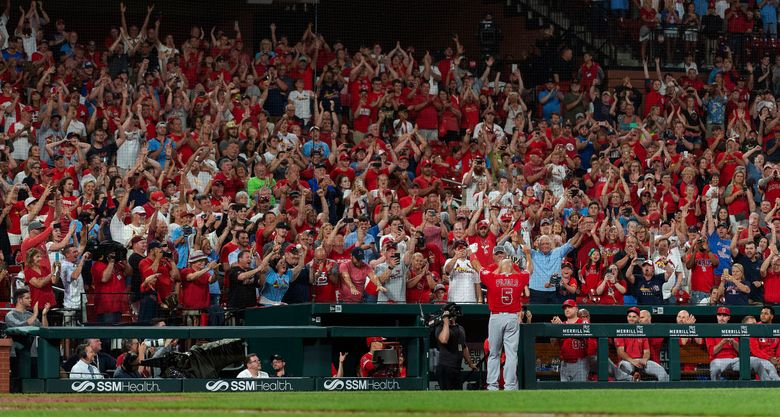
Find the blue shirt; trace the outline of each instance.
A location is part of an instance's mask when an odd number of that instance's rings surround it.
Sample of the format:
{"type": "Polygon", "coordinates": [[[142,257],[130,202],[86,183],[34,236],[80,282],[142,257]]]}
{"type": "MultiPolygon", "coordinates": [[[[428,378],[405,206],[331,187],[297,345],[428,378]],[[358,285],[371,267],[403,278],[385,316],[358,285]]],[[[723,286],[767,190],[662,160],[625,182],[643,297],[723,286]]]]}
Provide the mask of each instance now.
{"type": "Polygon", "coordinates": [[[721,276],[725,268],[731,270],[732,262],[732,256],[730,247],[731,241],[719,237],[716,231],[711,234],[708,239],[708,244],[712,253],[716,254],[719,259],[719,264],[714,270],[714,274],[717,276],[721,276]]]}
{"type": "Polygon", "coordinates": [[[266,274],[266,280],[261,293],[263,297],[275,302],[280,302],[289,288],[289,286],[292,276],[292,269],[288,268],[285,270],[284,274],[277,273],[273,268],[269,268],[266,274]]]}
{"type": "Polygon", "coordinates": [[[323,158],[328,158],[330,151],[329,146],[325,142],[319,141],[316,143],[312,140],[308,140],[303,146],[302,153],[307,157],[311,157],[311,152],[316,149],[319,149],[322,153],[323,158]]]}
{"type": "Polygon", "coordinates": [[[768,2],[760,9],[761,20],[765,24],[770,24],[777,23],[777,10],[776,6],[768,2]]]}
{"type": "Polygon", "coordinates": [[[581,159],[581,167],[587,171],[591,166],[591,156],[595,153],[595,149],[593,143],[589,141],[587,137],[579,136],[575,137],[579,143],[587,143],[585,147],[578,151],[579,155],[581,159]]]}
{"type": "Polygon", "coordinates": [[[694,10],[696,15],[700,17],[706,15],[708,8],[709,4],[709,0],[694,0],[694,10]]]}
{"type": "MultiPolygon", "coordinates": [[[[543,117],[549,121],[553,113],[561,113],[561,102],[557,95],[558,91],[556,91],[554,95],[543,105],[542,109],[543,117]]],[[[542,98],[543,99],[553,92],[545,90],[539,93],[538,98],[541,103],[542,98]]]]}
{"type": "Polygon", "coordinates": [[[531,253],[531,258],[534,268],[529,281],[529,288],[536,291],[551,292],[555,291],[555,287],[545,288],[544,286],[549,280],[552,275],[557,273],[560,274],[562,261],[567,254],[573,249],[573,246],[567,242],[561,246],[552,250],[549,254],[545,254],[532,248],[531,253]]]}
{"type": "Polygon", "coordinates": [[[157,151],[158,149],[162,149],[156,160],[160,164],[162,169],[164,169],[166,160],[166,147],[168,143],[171,143],[173,151],[176,149],[176,144],[168,137],[165,138],[165,143],[161,143],[156,137],[149,140],[147,144],[147,148],[150,153],[157,151]]]}
{"type": "MultiPolygon", "coordinates": [[[[357,242],[357,232],[353,231],[347,235],[344,239],[344,247],[347,248],[358,245],[364,245],[366,244],[375,245],[376,240],[373,234],[368,231],[365,236],[364,240],[361,244],[357,242]]],[[[365,249],[364,252],[364,261],[367,262],[374,259],[374,249],[365,249]]]]}
{"type": "Polygon", "coordinates": [[[182,269],[188,267],[188,257],[190,250],[189,245],[189,241],[188,237],[184,235],[183,227],[179,226],[180,227],[175,227],[170,231],[171,237],[171,241],[175,241],[180,238],[183,238],[181,243],[175,245],[175,249],[178,254],[177,268],[182,269]]]}
{"type": "MultiPolygon", "coordinates": [[[[221,291],[219,283],[219,279],[209,284],[209,294],[221,294],[221,291]]],[[[213,248],[207,256],[209,262],[213,261],[218,262],[219,257],[216,251],[213,248]]],[[[210,272],[212,276],[217,272],[213,270],[210,272]]]]}

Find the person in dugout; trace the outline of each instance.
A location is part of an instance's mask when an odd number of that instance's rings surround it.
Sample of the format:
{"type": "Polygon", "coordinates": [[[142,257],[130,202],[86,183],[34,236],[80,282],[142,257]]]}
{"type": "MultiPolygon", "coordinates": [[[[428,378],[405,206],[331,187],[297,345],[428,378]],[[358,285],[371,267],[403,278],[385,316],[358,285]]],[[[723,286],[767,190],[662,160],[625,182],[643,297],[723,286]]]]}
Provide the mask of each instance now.
{"type": "Polygon", "coordinates": [[[381,378],[406,377],[406,370],[403,364],[403,356],[399,354],[399,360],[397,365],[384,364],[374,361],[374,352],[385,349],[385,338],[378,336],[366,337],[366,343],[370,350],[360,358],[360,377],[366,377],[381,378]]]}

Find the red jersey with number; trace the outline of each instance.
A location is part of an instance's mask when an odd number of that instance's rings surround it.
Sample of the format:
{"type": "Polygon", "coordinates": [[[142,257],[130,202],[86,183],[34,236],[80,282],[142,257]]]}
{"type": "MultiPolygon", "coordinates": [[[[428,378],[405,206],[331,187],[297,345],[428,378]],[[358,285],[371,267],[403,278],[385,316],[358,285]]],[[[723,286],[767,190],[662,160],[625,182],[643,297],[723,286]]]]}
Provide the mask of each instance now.
{"type": "MultiPolygon", "coordinates": [[[[567,338],[562,340],[560,348],[560,355],[562,361],[569,362],[573,362],[586,357],[587,355],[588,340],[584,338],[567,338]]],[[[581,324],[586,322],[579,318],[573,323],[568,323],[564,322],[564,324],[581,324]]]]}
{"type": "Polygon", "coordinates": [[[507,274],[487,272],[483,271],[480,275],[481,282],[486,286],[488,291],[487,296],[488,305],[491,313],[519,313],[522,308],[521,300],[523,289],[528,283],[529,277],[527,272],[507,274]]]}

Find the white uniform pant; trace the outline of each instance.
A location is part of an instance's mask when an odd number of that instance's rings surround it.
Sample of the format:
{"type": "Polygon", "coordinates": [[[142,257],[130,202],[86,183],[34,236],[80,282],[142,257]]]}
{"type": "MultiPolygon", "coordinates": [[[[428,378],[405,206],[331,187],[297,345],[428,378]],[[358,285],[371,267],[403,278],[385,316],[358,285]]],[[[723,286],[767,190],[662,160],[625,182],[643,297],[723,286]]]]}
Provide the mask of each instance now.
{"type": "Polygon", "coordinates": [[[763,359],[757,357],[751,356],[750,361],[751,370],[756,373],[761,381],[775,381],[780,380],[780,376],[778,376],[777,370],[773,364],[769,360],[763,359]]]}
{"type": "Polygon", "coordinates": [[[517,366],[518,362],[519,328],[518,317],[517,313],[495,313],[490,315],[488,332],[489,354],[487,362],[487,378],[488,390],[499,390],[500,361],[502,349],[506,357],[504,368],[504,390],[518,390],[517,366]]]}
{"type": "MultiPolygon", "coordinates": [[[[659,364],[653,361],[648,360],[643,372],[656,377],[659,382],[666,382],[670,379],[665,369],[659,364]]],[[[619,363],[618,368],[624,372],[628,374],[632,374],[636,369],[634,365],[627,361],[623,360],[619,363]]]]}
{"type": "Polygon", "coordinates": [[[574,362],[569,362],[561,361],[560,366],[560,378],[562,382],[582,382],[586,381],[590,370],[588,358],[581,358],[574,362]]]}
{"type": "Polygon", "coordinates": [[[735,358],[725,358],[715,359],[710,362],[710,370],[711,380],[719,380],[722,372],[729,370],[739,372],[739,357],[735,358]]]}

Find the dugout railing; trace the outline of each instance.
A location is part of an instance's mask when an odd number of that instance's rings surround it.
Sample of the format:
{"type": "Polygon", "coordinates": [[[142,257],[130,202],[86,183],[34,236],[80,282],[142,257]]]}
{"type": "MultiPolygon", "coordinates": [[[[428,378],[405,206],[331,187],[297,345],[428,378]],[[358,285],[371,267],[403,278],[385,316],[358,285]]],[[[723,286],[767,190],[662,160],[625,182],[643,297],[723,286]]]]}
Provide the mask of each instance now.
{"type": "MultiPolygon", "coordinates": [[[[723,387],[733,387],[780,386],[780,381],[757,381],[751,371],[750,338],[780,338],[780,325],[738,324],[693,324],[689,325],[667,324],[561,324],[539,323],[521,326],[521,332],[519,377],[525,389],[600,388],[723,387]],[[666,338],[667,353],[666,369],[669,376],[669,382],[660,382],[650,379],[637,382],[611,381],[609,374],[609,363],[610,355],[617,365],[614,353],[610,354],[610,340],[616,338],[637,338],[666,338]],[[693,374],[704,376],[694,380],[685,378],[682,368],[680,338],[738,338],[739,344],[739,372],[725,374],[729,379],[709,381],[708,372],[694,371],[693,374]],[[560,381],[558,369],[552,371],[541,369],[539,360],[542,356],[551,357],[547,348],[552,338],[559,340],[569,338],[597,340],[596,368],[593,372],[595,380],[582,382],[560,381]]],[[[705,354],[703,362],[709,362],[705,354]]],[[[691,341],[688,346],[696,342],[691,341]]]]}
{"type": "MultiPolygon", "coordinates": [[[[427,328],[417,326],[395,327],[242,326],[226,327],[150,327],[119,326],[115,327],[20,327],[7,330],[9,335],[19,337],[38,337],[36,375],[33,379],[32,367],[34,362],[28,354],[20,359],[20,375],[22,379],[22,392],[94,392],[98,393],[121,392],[244,391],[374,390],[421,390],[428,386],[428,366],[429,332],[427,328]],[[283,354],[293,377],[262,381],[252,384],[232,379],[159,379],[123,380],[111,379],[82,382],[88,380],[71,380],[62,378],[60,345],[62,340],[86,339],[87,338],[116,339],[128,338],[155,339],[161,338],[194,341],[240,338],[246,342],[248,352],[256,353],[270,351],[283,354]],[[405,354],[406,377],[375,380],[352,377],[337,379],[332,377],[333,357],[338,341],[343,339],[362,340],[373,335],[399,341],[405,354]],[[274,350],[269,350],[268,345],[274,345],[274,350]],[[278,348],[280,340],[284,349],[278,348]]],[[[263,366],[266,371],[271,367],[263,366]]]]}

